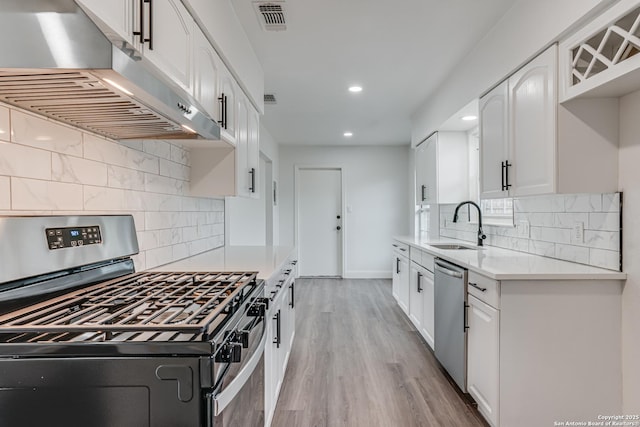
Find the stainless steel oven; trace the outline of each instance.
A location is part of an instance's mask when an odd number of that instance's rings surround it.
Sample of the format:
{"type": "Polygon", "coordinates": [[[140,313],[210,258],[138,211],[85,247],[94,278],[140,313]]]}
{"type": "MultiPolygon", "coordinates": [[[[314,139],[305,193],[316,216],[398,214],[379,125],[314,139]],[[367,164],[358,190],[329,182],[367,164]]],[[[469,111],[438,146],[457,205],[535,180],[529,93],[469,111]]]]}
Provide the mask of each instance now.
{"type": "Polygon", "coordinates": [[[131,256],[139,251],[131,216],[47,216],[43,217],[0,217],[0,426],[141,427],[263,426],[265,321],[269,301],[264,296],[264,285],[255,272],[135,272],[131,256]]]}

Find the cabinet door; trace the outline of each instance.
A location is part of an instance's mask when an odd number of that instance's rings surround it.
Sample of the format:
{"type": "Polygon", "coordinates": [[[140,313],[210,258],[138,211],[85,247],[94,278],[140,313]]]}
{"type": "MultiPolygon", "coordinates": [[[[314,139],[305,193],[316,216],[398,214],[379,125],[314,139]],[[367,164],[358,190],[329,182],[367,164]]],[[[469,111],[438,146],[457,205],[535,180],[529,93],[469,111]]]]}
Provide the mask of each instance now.
{"type": "Polygon", "coordinates": [[[235,143],[236,163],[237,195],[247,197],[251,194],[249,190],[250,185],[248,163],[248,107],[245,99],[241,98],[237,103],[236,108],[238,123],[239,124],[237,138],[235,143]]]}
{"type": "Polygon", "coordinates": [[[409,275],[410,276],[409,293],[409,316],[412,322],[418,331],[421,331],[423,318],[423,304],[422,289],[423,281],[422,277],[423,273],[422,269],[413,263],[411,263],[409,275]]]}
{"type": "Polygon", "coordinates": [[[509,179],[512,186],[512,196],[519,196],[554,193],[556,189],[556,106],[557,46],[553,45],[508,79],[509,99],[510,155],[513,166],[509,171],[509,179]]]}
{"type": "Polygon", "coordinates": [[[139,32],[139,27],[138,12],[136,9],[134,17],[134,4],[133,0],[77,0],[77,2],[108,37],[111,41],[121,40],[133,45],[138,42],[134,38],[133,31],[139,32]]]}
{"type": "Polygon", "coordinates": [[[437,203],[436,199],[437,183],[437,134],[433,134],[419,145],[416,147],[415,158],[416,182],[416,204],[420,205],[427,204],[437,203]]]}
{"type": "Polygon", "coordinates": [[[392,295],[399,304],[400,275],[400,257],[394,253],[392,260],[392,295]]]}
{"type": "Polygon", "coordinates": [[[239,90],[234,79],[227,69],[223,68],[220,73],[220,80],[219,84],[220,90],[220,96],[225,99],[224,113],[224,117],[219,116],[219,120],[223,122],[221,128],[221,137],[231,144],[235,144],[238,136],[238,127],[240,122],[237,109],[239,90]]]}
{"type": "Polygon", "coordinates": [[[498,426],[499,417],[498,406],[499,390],[499,311],[469,294],[468,299],[468,350],[467,389],[478,405],[478,409],[492,426],[498,426]]]}
{"type": "Polygon", "coordinates": [[[410,287],[409,278],[409,262],[407,257],[401,256],[399,257],[400,261],[399,266],[400,267],[399,280],[398,279],[399,287],[398,291],[399,293],[399,305],[408,316],[409,312],[409,285],[410,287]]]}
{"type": "Polygon", "coordinates": [[[180,0],[150,1],[150,9],[147,14],[149,25],[147,30],[151,41],[145,44],[143,48],[143,56],[151,62],[163,73],[170,77],[174,83],[180,86],[189,93],[193,93],[192,72],[194,36],[195,23],[190,15],[180,0]]]}
{"type": "Polygon", "coordinates": [[[219,85],[222,62],[213,48],[200,29],[195,26],[194,29],[195,40],[194,51],[194,96],[204,109],[209,116],[217,120],[220,115],[220,102],[218,98],[220,90],[219,85]]]}
{"type": "Polygon", "coordinates": [[[249,193],[252,198],[260,198],[260,190],[261,186],[259,168],[260,161],[259,134],[259,114],[247,100],[248,116],[247,130],[248,134],[247,149],[247,166],[249,173],[248,179],[249,181],[249,193]]]}
{"type": "Polygon", "coordinates": [[[480,153],[480,191],[482,199],[493,198],[503,198],[508,197],[508,192],[503,189],[504,179],[503,165],[508,159],[508,82],[505,81],[479,100],[479,129],[480,137],[479,141],[480,153]]]}
{"type": "Polygon", "coordinates": [[[434,311],[435,307],[435,293],[433,273],[423,269],[423,273],[421,277],[421,287],[422,291],[421,293],[423,301],[423,313],[421,333],[431,348],[434,349],[434,323],[435,315],[434,311]]]}

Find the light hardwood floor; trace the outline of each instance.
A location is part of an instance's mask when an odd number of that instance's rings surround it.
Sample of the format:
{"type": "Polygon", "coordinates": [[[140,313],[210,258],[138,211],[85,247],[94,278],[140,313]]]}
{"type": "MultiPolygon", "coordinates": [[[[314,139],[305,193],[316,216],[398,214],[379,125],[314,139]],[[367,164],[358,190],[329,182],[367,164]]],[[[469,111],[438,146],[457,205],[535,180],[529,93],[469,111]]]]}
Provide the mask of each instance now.
{"type": "Polygon", "coordinates": [[[375,426],[384,427],[405,426],[461,427],[486,426],[477,411],[454,387],[414,328],[393,299],[390,280],[298,279],[296,283],[296,337],[272,425],[274,427],[375,426]]]}

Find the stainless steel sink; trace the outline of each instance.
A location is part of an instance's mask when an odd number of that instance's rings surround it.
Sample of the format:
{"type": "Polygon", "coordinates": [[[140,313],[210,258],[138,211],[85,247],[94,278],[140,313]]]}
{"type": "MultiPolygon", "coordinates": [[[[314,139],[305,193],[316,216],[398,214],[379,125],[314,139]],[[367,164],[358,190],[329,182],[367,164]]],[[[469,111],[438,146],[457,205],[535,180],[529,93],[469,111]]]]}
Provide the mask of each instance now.
{"type": "Polygon", "coordinates": [[[438,249],[451,250],[476,250],[481,249],[481,248],[456,244],[430,244],[430,247],[431,246],[438,249]]]}

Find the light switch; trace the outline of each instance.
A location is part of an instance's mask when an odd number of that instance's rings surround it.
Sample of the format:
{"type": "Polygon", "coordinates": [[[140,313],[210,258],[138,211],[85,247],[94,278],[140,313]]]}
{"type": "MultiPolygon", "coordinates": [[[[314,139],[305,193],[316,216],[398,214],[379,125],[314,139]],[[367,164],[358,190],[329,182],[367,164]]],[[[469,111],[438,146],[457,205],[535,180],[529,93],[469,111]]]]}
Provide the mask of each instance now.
{"type": "Polygon", "coordinates": [[[579,221],[575,221],[573,225],[571,237],[571,242],[574,243],[584,243],[584,223],[579,221]]]}

